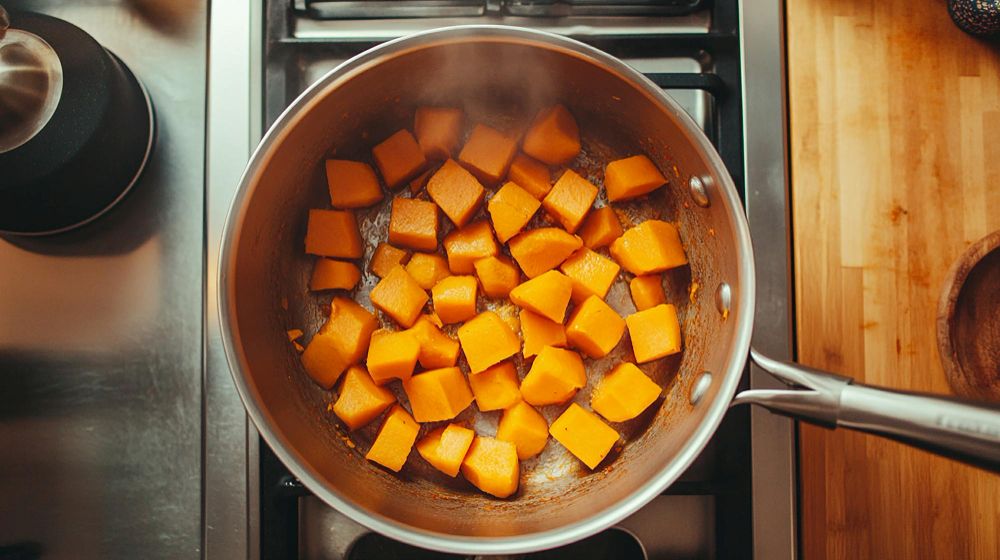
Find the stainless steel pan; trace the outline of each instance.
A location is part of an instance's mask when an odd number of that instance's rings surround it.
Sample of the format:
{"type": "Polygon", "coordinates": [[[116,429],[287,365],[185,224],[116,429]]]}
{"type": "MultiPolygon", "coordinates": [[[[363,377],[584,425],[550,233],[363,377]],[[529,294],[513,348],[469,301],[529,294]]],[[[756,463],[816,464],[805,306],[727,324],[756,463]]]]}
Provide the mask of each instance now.
{"type": "MultiPolygon", "coordinates": [[[[899,394],[851,384],[848,379],[753,355],[755,362],[791,385],[787,391],[747,391],[733,398],[748,355],[754,306],[754,267],[747,224],[735,188],[717,153],[691,120],[659,88],[620,61],[596,49],[559,36],[509,27],[475,26],[437,30],[386,43],[337,67],[300,96],[275,123],[252,157],[232,207],[224,234],[219,280],[221,321],[228,360],[245,406],[261,434],[285,464],[316,495],[359,522],[386,535],[422,547],[462,553],[514,553],[557,546],[597,532],[634,512],[676,480],[705,446],[731,403],[756,402],[773,410],[830,427],[845,426],[893,437],[990,468],[1000,467],[1000,413],[931,397],[899,394]],[[671,181],[648,201],[629,204],[625,212],[633,222],[656,216],[679,223],[690,261],[689,268],[668,274],[668,293],[683,317],[685,352],[645,369],[665,387],[664,399],[640,419],[618,427],[627,441],[603,469],[590,474],[553,441],[539,459],[524,463],[521,490],[512,500],[494,500],[472,489],[463,480],[446,478],[414,456],[400,475],[390,474],[362,458],[376,427],[346,435],[325,408],[333,396],[309,381],[284,333],[289,327],[314,332],[323,320],[322,300],[306,292],[313,259],[302,252],[306,209],[327,206],[321,161],[330,155],[367,159],[370,146],[401,127],[410,127],[414,107],[425,103],[463,106],[470,119],[516,129],[538,108],[553,102],[565,102],[579,121],[586,150],[577,167],[600,182],[602,161],[639,152],[651,156],[671,181]],[[690,298],[686,289],[691,281],[700,286],[690,298]]],[[[385,238],[386,205],[358,215],[370,246],[385,238]]],[[[624,340],[615,355],[589,368],[596,376],[629,351],[624,340]]],[[[627,294],[619,288],[608,297],[621,313],[631,312],[627,294]]],[[[476,427],[487,432],[497,415],[479,416],[476,427]]],[[[372,281],[367,279],[356,297],[365,304],[372,281]]],[[[550,420],[560,410],[545,410],[550,420]]]]}

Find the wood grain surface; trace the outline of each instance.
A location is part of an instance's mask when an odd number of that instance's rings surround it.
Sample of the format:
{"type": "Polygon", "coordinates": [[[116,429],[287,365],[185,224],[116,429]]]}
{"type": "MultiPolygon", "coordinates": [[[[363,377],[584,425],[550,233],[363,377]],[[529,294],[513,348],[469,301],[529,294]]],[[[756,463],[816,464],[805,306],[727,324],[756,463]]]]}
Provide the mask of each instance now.
{"type": "MultiPolygon", "coordinates": [[[[935,312],[943,281],[951,264],[971,242],[1000,227],[1000,47],[968,37],[951,24],[944,0],[787,0],[787,25],[791,163],[799,360],[806,364],[849,374],[864,382],[904,389],[942,393],[950,392],[935,347],[935,312]]],[[[871,436],[803,426],[800,433],[802,542],[805,559],[1000,558],[1000,477],[871,436]]]]}

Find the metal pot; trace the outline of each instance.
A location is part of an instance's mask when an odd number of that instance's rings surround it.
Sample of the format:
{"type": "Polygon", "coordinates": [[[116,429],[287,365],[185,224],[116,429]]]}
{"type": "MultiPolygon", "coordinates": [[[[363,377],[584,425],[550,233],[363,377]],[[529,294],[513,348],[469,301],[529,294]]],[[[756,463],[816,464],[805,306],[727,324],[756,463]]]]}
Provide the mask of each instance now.
{"type": "MultiPolygon", "coordinates": [[[[493,554],[539,550],[577,540],[616,523],[655,497],[680,476],[708,442],[732,401],[749,352],[754,305],[754,266],[747,223],[734,185],[713,147],[686,114],[656,86],[616,58],[576,41],[549,34],[511,27],[471,26],[431,31],[383,44],[337,67],[301,95],[274,124],[254,154],[239,187],[224,233],[219,282],[223,338],[234,379],[253,422],[281,460],[317,496],[363,525],[412,545],[460,553],[493,554]],[[334,148],[340,157],[366,158],[371,145],[408,123],[414,106],[425,104],[461,105],[473,121],[504,115],[515,122],[547,103],[565,102],[578,120],[594,166],[610,158],[646,152],[667,173],[672,183],[649,200],[632,206],[637,218],[654,215],[679,223],[691,265],[675,282],[681,291],[692,278],[701,286],[698,298],[677,298],[685,335],[685,350],[677,360],[662,360],[647,371],[666,387],[664,399],[638,429],[625,433],[626,445],[607,467],[592,474],[575,471],[552,481],[536,476],[523,480],[524,491],[507,501],[493,500],[411,461],[398,477],[371,464],[347,444],[325,409],[331,397],[308,379],[284,336],[286,327],[317,328],[324,318],[306,288],[313,260],[301,251],[307,208],[327,206],[321,164],[334,148]]],[[[760,366],[809,391],[748,391],[736,398],[831,426],[839,424],[909,439],[994,467],[1000,464],[1000,415],[968,406],[850,385],[849,380],[754,356],[760,366]],[[916,413],[938,413],[936,427],[921,424],[916,413]],[[910,416],[910,423],[896,422],[895,415],[910,416]]],[[[361,218],[363,234],[372,238],[386,227],[379,214],[361,218]]],[[[531,468],[536,473],[560,467],[558,449],[531,468]]],[[[364,304],[369,285],[359,289],[364,304]]]]}

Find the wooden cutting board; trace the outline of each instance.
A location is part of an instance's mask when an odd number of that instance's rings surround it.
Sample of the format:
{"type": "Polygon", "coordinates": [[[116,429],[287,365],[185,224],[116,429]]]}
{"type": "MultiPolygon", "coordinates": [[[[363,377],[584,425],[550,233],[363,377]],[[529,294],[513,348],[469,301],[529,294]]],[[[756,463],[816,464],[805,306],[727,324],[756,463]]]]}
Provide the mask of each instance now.
{"type": "MultiPolygon", "coordinates": [[[[927,392],[950,393],[937,353],[935,337],[935,310],[948,267],[967,245],[1000,226],[1000,46],[966,36],[951,24],[944,0],[787,0],[787,22],[791,165],[799,359],[805,364],[849,374],[866,383],[927,392]]],[[[871,436],[804,426],[800,431],[802,544],[805,559],[1000,558],[1000,477],[871,436]]]]}

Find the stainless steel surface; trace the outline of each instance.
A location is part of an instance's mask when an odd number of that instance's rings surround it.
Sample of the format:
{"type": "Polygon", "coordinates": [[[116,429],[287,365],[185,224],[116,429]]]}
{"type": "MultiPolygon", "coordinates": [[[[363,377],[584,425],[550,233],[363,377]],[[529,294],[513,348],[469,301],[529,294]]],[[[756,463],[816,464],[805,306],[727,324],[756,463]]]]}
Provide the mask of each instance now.
{"type": "Polygon", "coordinates": [[[691,197],[698,206],[707,207],[711,204],[707,192],[705,182],[700,177],[694,176],[689,181],[689,189],[691,197]]]}
{"type": "Polygon", "coordinates": [[[15,149],[31,139],[46,125],[54,113],[62,94],[63,80],[62,65],[56,53],[45,40],[30,32],[16,29],[8,29],[9,21],[7,14],[0,5],[0,154],[15,149]]]}
{"type": "Polygon", "coordinates": [[[8,29],[9,29],[10,23],[9,15],[5,8],[0,4],[0,39],[4,38],[8,29]]]}
{"type": "Polygon", "coordinates": [[[774,360],[752,350],[751,357],[753,363],[787,385],[800,388],[770,389],[753,389],[739,393],[734,399],[733,404],[758,404],[774,412],[782,413],[829,428],[836,427],[842,393],[852,380],[848,378],[804,367],[796,364],[774,360]]]}
{"type": "Polygon", "coordinates": [[[721,282],[717,287],[715,293],[715,304],[718,312],[725,317],[728,317],[732,304],[732,287],[726,282],[721,282]]]}
{"type": "Polygon", "coordinates": [[[309,13],[318,17],[350,19],[361,18],[374,18],[381,19],[388,18],[460,16],[472,16],[481,15],[486,12],[486,0],[369,0],[353,1],[338,0],[334,1],[309,1],[309,13]]]}
{"type": "Polygon", "coordinates": [[[46,558],[196,558],[200,554],[202,290],[205,40],[206,14],[203,2],[187,1],[182,12],[142,9],[133,2],[104,0],[85,2],[6,2],[7,8],[40,10],[78,25],[123,59],[146,85],[158,113],[158,138],[146,170],[131,194],[102,219],[90,226],[47,239],[0,239],[0,449],[0,501],[0,546],[35,542],[46,558]]]}
{"type": "Polygon", "coordinates": [[[713,378],[711,373],[706,371],[701,373],[691,389],[689,397],[689,402],[693,405],[697,404],[705,395],[710,387],[713,378]]]}

